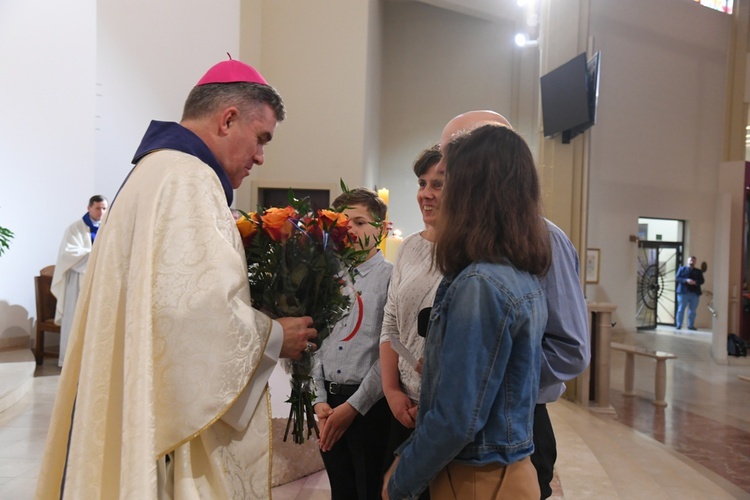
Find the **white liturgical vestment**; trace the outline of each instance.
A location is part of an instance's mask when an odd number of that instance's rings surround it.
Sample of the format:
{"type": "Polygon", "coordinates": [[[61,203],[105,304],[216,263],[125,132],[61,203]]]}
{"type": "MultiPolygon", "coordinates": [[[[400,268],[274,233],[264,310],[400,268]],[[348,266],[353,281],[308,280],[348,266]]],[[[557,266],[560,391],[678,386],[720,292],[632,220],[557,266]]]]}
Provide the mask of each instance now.
{"type": "Polygon", "coordinates": [[[157,150],[140,161],[122,188],[98,233],[83,282],[61,378],[39,479],[37,497],[43,499],[59,498],[62,484],[64,499],[222,499],[229,498],[260,499],[270,497],[270,402],[266,381],[281,349],[281,326],[251,307],[244,250],[222,186],[216,174],[198,158],[175,150],[157,150]]]}
{"type": "Polygon", "coordinates": [[[61,326],[58,365],[63,366],[64,359],[80,288],[81,278],[86,268],[92,247],[91,230],[83,220],[79,219],[68,227],[65,232],[60,246],[51,285],[51,292],[57,299],[55,318],[55,323],[61,326]]]}

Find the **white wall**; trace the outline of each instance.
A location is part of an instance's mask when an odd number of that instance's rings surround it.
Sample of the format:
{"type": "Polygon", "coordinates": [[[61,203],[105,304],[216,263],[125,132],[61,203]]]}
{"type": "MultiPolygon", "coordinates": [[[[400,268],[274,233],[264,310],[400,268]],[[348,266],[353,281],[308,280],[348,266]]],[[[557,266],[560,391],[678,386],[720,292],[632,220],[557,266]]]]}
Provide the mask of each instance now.
{"type": "MultiPolygon", "coordinates": [[[[714,214],[722,141],[727,55],[731,18],[692,3],[675,0],[656,2],[645,0],[603,0],[591,3],[591,33],[602,58],[598,122],[591,132],[590,196],[588,246],[601,248],[601,273],[599,285],[587,285],[587,298],[592,301],[616,303],[618,328],[635,327],[636,266],[637,244],[629,242],[628,235],[637,233],[638,217],[681,218],[687,221],[686,248],[701,261],[714,262],[714,214]]],[[[696,324],[708,328],[711,322],[703,301],[696,324]]],[[[713,290],[713,276],[709,268],[704,289],[713,290]]]]}
{"type": "Polygon", "coordinates": [[[0,105],[0,224],[17,233],[9,251],[0,258],[0,347],[9,343],[6,339],[31,333],[35,312],[33,277],[45,265],[54,264],[64,228],[84,214],[89,197],[97,192],[112,198],[130,168],[130,160],[150,119],[179,120],[183,101],[194,84],[211,65],[226,58],[226,52],[239,55],[239,0],[213,1],[210,8],[198,0],[154,2],[87,1],[70,3],[5,0],[0,5],[0,105]]]}
{"type": "Polygon", "coordinates": [[[117,0],[99,0],[97,4],[97,108],[96,187],[107,196],[114,197],[120,185],[132,167],[130,163],[150,120],[180,121],[184,100],[193,86],[211,66],[227,58],[227,52],[239,60],[239,0],[223,0],[211,3],[210,8],[198,0],[167,0],[156,3],[143,0],[124,2],[117,0]]]}
{"type": "Polygon", "coordinates": [[[514,30],[512,22],[492,22],[414,2],[386,2],[384,20],[383,75],[381,138],[381,187],[390,188],[389,218],[406,234],[421,230],[423,225],[416,201],[417,182],[412,170],[413,162],[422,150],[439,141],[443,126],[455,115],[473,109],[493,109],[509,114],[512,109],[514,30]]]}
{"type": "Polygon", "coordinates": [[[718,172],[719,184],[715,221],[716,233],[715,256],[713,266],[709,262],[709,271],[713,270],[717,280],[714,289],[714,301],[718,316],[714,321],[714,360],[727,360],[726,333],[740,334],[741,295],[743,284],[743,253],[745,198],[745,161],[723,162],[718,172]]]}
{"type": "MultiPolygon", "coordinates": [[[[370,41],[378,39],[370,36],[371,1],[334,0],[325,2],[309,2],[297,0],[262,0],[262,28],[260,47],[260,68],[266,78],[281,94],[287,108],[287,119],[278,127],[272,143],[267,147],[265,165],[254,168],[249,179],[253,185],[310,187],[338,189],[340,177],[352,186],[363,184],[365,176],[365,152],[370,151],[371,137],[364,134],[373,127],[366,112],[372,107],[373,93],[369,67],[372,63],[370,41]]],[[[255,208],[254,192],[245,197],[246,188],[242,188],[243,194],[237,205],[243,209],[255,208]]]]}
{"type": "Polygon", "coordinates": [[[55,262],[58,246],[65,227],[85,212],[88,199],[95,190],[94,144],[95,86],[95,20],[96,4],[94,0],[75,2],[4,0],[0,5],[0,111],[0,225],[16,233],[9,250],[0,259],[0,347],[15,343],[14,338],[23,337],[31,331],[35,310],[33,277],[44,267],[55,262]]]}
{"type": "Polygon", "coordinates": [[[713,360],[721,364],[727,364],[728,353],[727,336],[729,332],[738,333],[738,331],[729,329],[731,319],[728,313],[730,308],[725,306],[729,303],[728,297],[730,288],[729,281],[730,256],[731,252],[729,246],[720,244],[730,238],[731,228],[735,224],[732,215],[732,196],[728,193],[722,193],[717,197],[716,208],[715,241],[716,246],[714,271],[717,275],[715,281],[717,285],[716,293],[712,296],[715,302],[717,316],[712,321],[713,332],[711,352],[713,360]]]}
{"type": "Polygon", "coordinates": [[[364,170],[361,185],[373,187],[380,182],[380,169],[381,155],[380,148],[381,138],[382,102],[383,43],[384,3],[379,0],[368,0],[369,4],[368,22],[367,65],[365,79],[366,90],[365,94],[366,98],[364,114],[364,170]]]}

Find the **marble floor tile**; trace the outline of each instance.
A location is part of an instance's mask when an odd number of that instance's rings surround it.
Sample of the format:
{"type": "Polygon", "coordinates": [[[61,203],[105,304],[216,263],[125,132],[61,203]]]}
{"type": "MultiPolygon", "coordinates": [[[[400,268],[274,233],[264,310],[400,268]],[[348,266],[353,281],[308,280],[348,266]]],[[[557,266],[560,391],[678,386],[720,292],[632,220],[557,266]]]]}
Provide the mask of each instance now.
{"type": "MultiPolygon", "coordinates": [[[[624,354],[613,351],[611,357],[611,401],[616,417],[591,412],[568,401],[560,401],[548,406],[558,442],[558,458],[553,485],[553,499],[709,499],[750,498],[750,383],[739,380],[736,375],[750,375],[750,360],[733,360],[727,365],[718,365],[710,359],[710,335],[706,332],[677,332],[668,329],[655,332],[629,332],[619,334],[615,340],[676,353],[679,359],[668,361],[666,409],[653,406],[654,362],[649,359],[636,359],[635,397],[623,396],[624,354]]],[[[32,391],[16,404],[0,413],[0,499],[32,499],[60,372],[55,360],[46,360],[34,375],[32,391]]],[[[325,470],[273,489],[274,500],[320,500],[330,498],[330,488],[325,470]]]]}
{"type": "Polygon", "coordinates": [[[14,478],[25,474],[39,465],[39,461],[34,457],[27,458],[0,458],[0,478],[14,478]]]}
{"type": "Polygon", "coordinates": [[[638,356],[636,360],[636,397],[623,396],[623,385],[616,382],[623,372],[624,353],[612,352],[612,389],[609,397],[620,422],[666,445],[671,449],[710,470],[750,494],[750,386],[744,388],[736,376],[743,368],[716,364],[711,360],[709,335],[684,337],[674,333],[658,331],[626,334],[622,339],[645,348],[664,350],[676,354],[679,358],[668,362],[666,408],[654,406],[651,402],[653,395],[653,361],[638,356]]]}
{"type": "Polygon", "coordinates": [[[19,476],[11,479],[4,483],[0,483],[0,498],[6,499],[30,500],[34,498],[36,483],[36,477],[31,478],[23,476],[19,476]]]}

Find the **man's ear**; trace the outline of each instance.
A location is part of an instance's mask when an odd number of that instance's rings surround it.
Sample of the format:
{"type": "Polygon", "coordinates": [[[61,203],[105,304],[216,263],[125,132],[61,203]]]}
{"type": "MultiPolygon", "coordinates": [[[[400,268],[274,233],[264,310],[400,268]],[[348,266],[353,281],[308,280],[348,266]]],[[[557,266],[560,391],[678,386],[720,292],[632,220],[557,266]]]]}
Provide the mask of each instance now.
{"type": "Polygon", "coordinates": [[[236,124],[239,119],[239,110],[234,106],[230,106],[223,110],[219,116],[219,134],[223,136],[228,134],[231,127],[236,125],[236,124]]]}

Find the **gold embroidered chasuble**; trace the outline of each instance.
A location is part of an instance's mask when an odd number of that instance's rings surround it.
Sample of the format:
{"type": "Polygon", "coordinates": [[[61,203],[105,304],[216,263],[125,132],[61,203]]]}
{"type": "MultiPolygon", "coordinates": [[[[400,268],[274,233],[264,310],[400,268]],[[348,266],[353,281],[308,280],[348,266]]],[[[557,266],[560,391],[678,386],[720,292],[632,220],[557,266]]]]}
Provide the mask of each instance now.
{"type": "Polygon", "coordinates": [[[64,476],[64,499],[235,498],[268,498],[270,494],[270,405],[266,377],[255,376],[272,328],[270,319],[251,308],[243,246],[217,175],[198,158],[172,150],[159,150],[141,160],[121,190],[97,236],[79,298],[39,478],[37,499],[59,498],[64,476]],[[238,431],[220,419],[245,389],[262,383],[261,397],[247,426],[238,431]],[[163,456],[170,454],[169,467],[163,456]]]}

